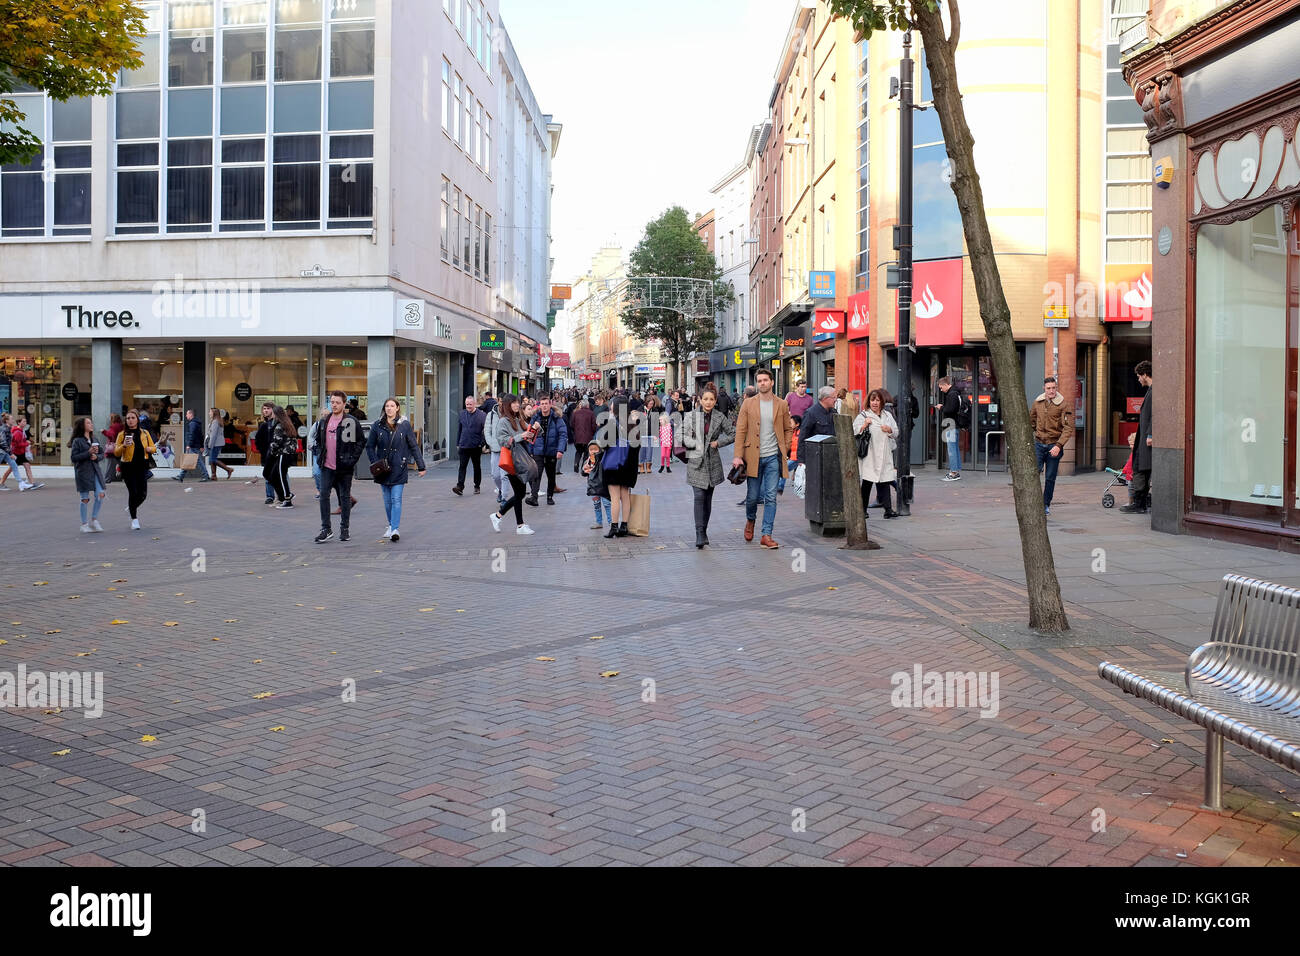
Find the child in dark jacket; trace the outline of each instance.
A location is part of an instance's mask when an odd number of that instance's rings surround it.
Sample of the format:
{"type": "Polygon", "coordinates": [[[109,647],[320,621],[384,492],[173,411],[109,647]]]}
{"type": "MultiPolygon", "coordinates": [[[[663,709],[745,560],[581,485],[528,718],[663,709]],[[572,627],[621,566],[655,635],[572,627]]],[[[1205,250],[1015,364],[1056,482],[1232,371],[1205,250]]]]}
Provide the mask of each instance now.
{"type": "Polygon", "coordinates": [[[598,442],[593,440],[588,443],[588,455],[581,471],[588,476],[587,491],[593,503],[597,523],[591,527],[592,531],[602,529],[602,503],[604,507],[604,519],[608,522],[611,518],[611,502],[602,467],[603,452],[598,442]]]}

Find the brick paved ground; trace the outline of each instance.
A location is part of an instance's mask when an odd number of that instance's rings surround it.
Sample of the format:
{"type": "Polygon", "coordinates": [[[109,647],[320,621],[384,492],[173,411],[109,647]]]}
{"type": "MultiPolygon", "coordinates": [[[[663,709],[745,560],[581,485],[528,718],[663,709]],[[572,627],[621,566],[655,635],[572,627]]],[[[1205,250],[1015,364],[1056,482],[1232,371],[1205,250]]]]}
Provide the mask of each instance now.
{"type": "Polygon", "coordinates": [[[0,864],[617,864],[1286,865],[1300,857],[1295,778],[1230,746],[1225,814],[1199,810],[1201,732],[1097,680],[1101,658],[1177,664],[1187,651],[1154,614],[1136,624],[1126,593],[1187,585],[1195,596],[1158,593],[1189,626],[1209,617],[1208,582],[1248,561],[1300,578],[1300,560],[1162,535],[1151,552],[1139,520],[1100,510],[1098,478],[1063,479],[1052,530],[1072,615],[1084,637],[1025,641],[997,637],[1025,617],[1006,479],[920,480],[916,518],[872,525],[885,549],[850,555],[809,534],[792,496],[782,498],[777,553],[742,543],[738,490],[719,489],[710,551],[696,552],[683,474],[642,479],[653,495],[653,536],[607,541],[588,529],[593,513],[572,474],[557,507],[529,509],[536,536],[490,533],[490,496],[453,498],[445,465],[410,485],[401,543],[376,540],[384,523],[377,489],[363,484],[351,542],[318,545],[310,484],[298,481],[299,510],[266,510],[259,485],[154,482],[141,533],[129,533],[119,485],[103,511],[108,534],[80,536],[70,482],[0,498],[5,530],[0,616],[0,670],[93,668],[105,674],[105,715],[0,710],[0,864]],[[973,709],[902,709],[891,706],[891,674],[922,669],[998,672],[1001,709],[985,720],[973,709]],[[1111,548],[1107,574],[1076,573],[1093,546],[1111,548]],[[193,811],[203,810],[207,832],[192,832],[193,811]],[[205,549],[205,571],[192,571],[195,547],[205,549]]]}

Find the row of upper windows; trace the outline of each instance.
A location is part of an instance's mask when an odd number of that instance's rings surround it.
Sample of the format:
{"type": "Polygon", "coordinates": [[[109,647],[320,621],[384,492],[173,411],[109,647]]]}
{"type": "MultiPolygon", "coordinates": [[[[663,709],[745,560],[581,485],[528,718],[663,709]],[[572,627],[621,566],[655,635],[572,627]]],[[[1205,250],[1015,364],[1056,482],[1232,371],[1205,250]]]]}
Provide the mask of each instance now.
{"type": "Polygon", "coordinates": [[[484,0],[443,0],[443,8],[446,15],[463,37],[472,55],[491,76],[491,55],[495,38],[493,21],[485,6],[484,0]]]}
{"type": "Polygon", "coordinates": [[[224,0],[222,27],[214,27],[212,0],[169,0],[166,31],[156,2],[150,6],[149,34],[138,41],[143,62],[138,70],[122,72],[121,88],[160,86],[164,48],[167,68],[166,85],[174,87],[263,82],[320,80],[325,66],[323,57],[328,33],[328,76],[332,78],[374,76],[375,36],[374,0],[327,0],[329,19],[323,19],[322,0],[276,0],[274,22],[267,20],[268,0],[224,0]]]}
{"type": "Polygon", "coordinates": [[[441,260],[468,275],[491,286],[491,251],[494,239],[491,214],[472,201],[468,193],[455,186],[444,176],[441,181],[440,244],[441,260]]]}
{"type": "Polygon", "coordinates": [[[454,73],[448,61],[444,58],[442,65],[441,125],[444,133],[489,176],[492,170],[492,117],[462,79],[459,73],[454,73]]]}

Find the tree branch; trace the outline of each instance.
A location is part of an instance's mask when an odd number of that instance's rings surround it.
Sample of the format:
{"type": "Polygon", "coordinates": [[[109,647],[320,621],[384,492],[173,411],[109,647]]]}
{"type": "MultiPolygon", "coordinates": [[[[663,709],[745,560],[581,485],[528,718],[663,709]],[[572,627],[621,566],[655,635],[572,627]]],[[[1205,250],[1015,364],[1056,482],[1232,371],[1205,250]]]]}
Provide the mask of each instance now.
{"type": "Polygon", "coordinates": [[[948,39],[949,46],[955,57],[960,37],[960,30],[961,26],[958,0],[949,0],[951,27],[948,39]]]}

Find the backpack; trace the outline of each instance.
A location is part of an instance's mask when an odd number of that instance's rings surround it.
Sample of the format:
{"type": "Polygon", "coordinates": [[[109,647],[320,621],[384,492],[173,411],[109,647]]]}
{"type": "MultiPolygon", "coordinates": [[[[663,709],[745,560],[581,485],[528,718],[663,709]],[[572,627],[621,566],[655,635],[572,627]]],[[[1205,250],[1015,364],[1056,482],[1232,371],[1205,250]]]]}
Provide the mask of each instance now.
{"type": "Polygon", "coordinates": [[[958,394],[958,401],[959,405],[956,417],[956,423],[959,428],[969,428],[971,424],[971,414],[972,408],[970,400],[966,395],[958,394]]]}

